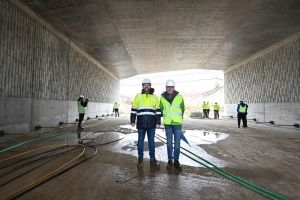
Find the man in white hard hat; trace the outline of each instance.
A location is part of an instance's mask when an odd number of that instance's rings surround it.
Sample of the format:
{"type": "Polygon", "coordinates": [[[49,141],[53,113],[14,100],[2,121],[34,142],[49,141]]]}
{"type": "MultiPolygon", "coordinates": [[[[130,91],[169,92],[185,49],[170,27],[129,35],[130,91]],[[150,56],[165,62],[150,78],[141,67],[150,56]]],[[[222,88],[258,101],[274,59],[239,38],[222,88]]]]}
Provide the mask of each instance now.
{"type": "Polygon", "coordinates": [[[81,125],[82,121],[83,121],[86,110],[86,108],[88,104],[88,99],[86,98],[84,102],[84,96],[82,95],[80,95],[77,101],[78,112],[79,114],[79,119],[77,131],[80,131],[84,129],[81,125]]]}
{"type": "Polygon", "coordinates": [[[159,105],[159,101],[157,97],[154,93],[154,89],[151,87],[151,83],[149,79],[144,79],[142,82],[142,92],[137,94],[134,99],[132,104],[131,113],[130,119],[132,127],[136,127],[138,130],[138,145],[137,143],[138,151],[138,162],[137,167],[139,168],[143,167],[144,145],[144,139],[147,132],[150,160],[150,165],[154,166],[159,169],[160,165],[155,158],[155,144],[154,140],[155,134],[155,130],[160,127],[161,119],[161,113],[159,105]]]}
{"type": "Polygon", "coordinates": [[[166,82],[166,91],[162,95],[160,102],[160,106],[166,133],[167,141],[168,162],[166,166],[167,168],[171,168],[173,165],[173,158],[174,160],[174,166],[181,171],[182,167],[179,161],[180,147],[180,143],[182,131],[182,124],[183,114],[185,110],[184,99],[183,101],[183,96],[179,94],[179,92],[175,90],[175,82],[171,79],[166,82]],[[173,139],[173,134],[174,136],[174,152],[173,149],[172,143],[173,139]]]}

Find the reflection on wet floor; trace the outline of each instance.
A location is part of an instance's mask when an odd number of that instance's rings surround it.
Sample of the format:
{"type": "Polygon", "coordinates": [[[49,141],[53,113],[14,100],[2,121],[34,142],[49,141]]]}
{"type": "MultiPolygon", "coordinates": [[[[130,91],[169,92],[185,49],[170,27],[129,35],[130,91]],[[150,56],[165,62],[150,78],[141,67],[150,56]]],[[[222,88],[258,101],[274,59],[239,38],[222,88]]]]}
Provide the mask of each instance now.
{"type": "MultiPolygon", "coordinates": [[[[213,163],[219,167],[225,167],[228,163],[220,159],[214,157],[208,154],[200,145],[205,145],[217,143],[219,141],[227,138],[228,134],[217,132],[198,130],[187,130],[183,132],[185,136],[191,146],[187,145],[184,141],[181,142],[182,152],[187,153],[184,149],[190,151],[204,159],[208,160],[213,163]]],[[[124,139],[112,146],[108,147],[110,151],[127,154],[137,157],[137,143],[138,135],[136,127],[131,127],[131,125],[124,125],[120,128],[126,128],[132,130],[132,133],[127,135],[124,139]]],[[[168,161],[167,154],[167,148],[164,142],[166,142],[164,129],[156,129],[156,136],[155,140],[156,144],[155,155],[156,155],[156,159],[164,163],[168,161]],[[158,139],[163,139],[163,143],[161,140],[158,139]]],[[[180,160],[181,164],[186,165],[198,167],[202,167],[203,166],[184,155],[180,155],[180,160]]],[[[149,158],[149,153],[148,148],[147,137],[145,137],[145,143],[144,147],[145,149],[144,154],[144,158],[149,158]]],[[[222,152],[218,153],[222,154],[222,152]]],[[[226,156],[226,154],[222,155],[226,156]]]]}

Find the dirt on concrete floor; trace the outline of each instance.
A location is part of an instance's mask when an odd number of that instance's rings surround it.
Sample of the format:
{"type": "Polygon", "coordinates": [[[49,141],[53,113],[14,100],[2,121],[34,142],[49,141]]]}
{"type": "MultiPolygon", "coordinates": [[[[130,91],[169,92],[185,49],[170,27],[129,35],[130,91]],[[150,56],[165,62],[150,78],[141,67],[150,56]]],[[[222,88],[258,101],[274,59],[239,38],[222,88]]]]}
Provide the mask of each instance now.
{"type": "MultiPolygon", "coordinates": [[[[167,159],[161,159],[161,165],[159,169],[154,168],[148,164],[149,160],[145,157],[143,169],[137,169],[136,165],[137,161],[136,146],[137,139],[135,130],[119,127],[123,125],[128,125],[129,119],[124,117],[117,118],[111,117],[84,123],[86,133],[75,132],[69,133],[62,136],[31,142],[4,152],[0,154],[0,187],[1,191],[0,198],[2,199],[16,192],[79,155],[83,148],[73,149],[69,146],[70,151],[50,161],[43,157],[32,167],[22,166],[18,162],[27,157],[21,156],[11,161],[1,161],[10,156],[40,147],[64,144],[82,145],[86,146],[86,150],[80,158],[59,171],[52,174],[41,181],[21,191],[19,199],[268,199],[268,198],[203,166],[183,165],[183,171],[175,169],[167,170],[164,165],[167,159]],[[59,174],[63,169],[78,163],[78,165],[63,173],[59,174]],[[90,140],[77,141],[80,136],[90,140]],[[95,151],[92,146],[96,147],[98,153],[91,157],[95,151]],[[89,158],[83,162],[84,158],[89,158]]],[[[249,123],[247,128],[237,128],[236,120],[192,119],[188,118],[184,120],[183,130],[202,130],[229,134],[227,138],[212,144],[201,144],[200,147],[206,151],[209,155],[226,163],[221,168],[258,186],[292,199],[300,199],[300,144],[300,132],[289,128],[273,127],[249,123]]],[[[20,138],[9,135],[1,138],[7,138],[8,142],[0,144],[0,150],[5,149],[29,140],[33,140],[63,132],[75,130],[75,125],[62,129],[54,129],[47,133],[41,134],[37,131],[20,138]]],[[[165,143],[156,140],[156,154],[162,157],[167,154],[165,143]]],[[[180,154],[180,160],[184,160],[186,155],[180,154]]],[[[148,147],[145,141],[145,154],[148,147]]],[[[64,149],[65,153],[69,149],[64,149]]]]}

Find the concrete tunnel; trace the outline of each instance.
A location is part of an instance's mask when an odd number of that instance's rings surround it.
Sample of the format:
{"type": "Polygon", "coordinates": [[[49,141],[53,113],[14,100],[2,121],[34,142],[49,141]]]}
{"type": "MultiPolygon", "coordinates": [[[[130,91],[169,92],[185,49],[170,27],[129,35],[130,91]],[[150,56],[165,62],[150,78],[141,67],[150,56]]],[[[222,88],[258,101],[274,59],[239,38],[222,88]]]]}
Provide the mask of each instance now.
{"type": "Polygon", "coordinates": [[[32,131],[36,125],[57,126],[60,121],[73,122],[78,117],[75,101],[81,93],[90,99],[87,116],[106,115],[111,113],[113,103],[119,100],[120,92],[120,79],[146,73],[191,69],[200,69],[223,70],[225,79],[225,112],[227,116],[236,116],[236,105],[241,98],[250,105],[248,118],[263,122],[273,121],[278,124],[300,124],[300,4],[298,0],[278,1],[268,0],[234,1],[228,0],[206,2],[200,1],[123,1],[119,0],[109,1],[58,1],[0,0],[0,74],[1,78],[0,91],[0,103],[1,107],[0,128],[5,133],[21,133],[32,131]]]}
{"type": "Polygon", "coordinates": [[[114,103],[120,99],[120,80],[137,75],[158,72],[194,69],[219,70],[224,72],[225,115],[236,117],[236,104],[242,99],[249,105],[248,119],[292,126],[300,122],[300,0],[217,0],[213,1],[187,0],[39,0],[0,0],[0,170],[0,198],[19,199],[300,199],[299,157],[300,147],[299,127],[276,127],[263,124],[250,123],[249,128],[236,128],[236,120],[217,120],[185,118],[183,128],[191,146],[183,142],[181,147],[190,149],[191,153],[181,154],[180,161],[184,170],[168,169],[164,166],[168,161],[164,139],[164,128],[156,129],[155,143],[156,157],[162,165],[157,169],[150,166],[145,147],[144,168],[137,169],[137,130],[128,125],[129,119],[122,117],[111,117],[85,122],[85,131],[74,131],[74,125],[58,128],[59,122],[74,123],[78,115],[76,101],[81,93],[90,100],[86,116],[92,117],[110,114],[114,103]],[[202,157],[215,164],[207,166],[202,164],[202,157]],[[39,125],[53,128],[33,131],[39,125]],[[225,171],[233,174],[229,176],[220,175],[225,171]],[[217,138],[218,142],[210,141],[210,137],[217,138]]]}

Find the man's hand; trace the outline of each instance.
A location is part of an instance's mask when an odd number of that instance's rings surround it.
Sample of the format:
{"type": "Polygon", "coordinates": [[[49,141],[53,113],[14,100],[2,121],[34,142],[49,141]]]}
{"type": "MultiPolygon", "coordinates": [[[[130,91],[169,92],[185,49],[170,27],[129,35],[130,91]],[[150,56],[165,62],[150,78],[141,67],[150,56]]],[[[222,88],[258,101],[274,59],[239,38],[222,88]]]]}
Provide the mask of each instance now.
{"type": "Polygon", "coordinates": [[[131,126],[134,127],[135,127],[135,123],[131,123],[131,126]]]}
{"type": "Polygon", "coordinates": [[[156,124],[156,128],[160,128],[160,124],[156,124]]]}

